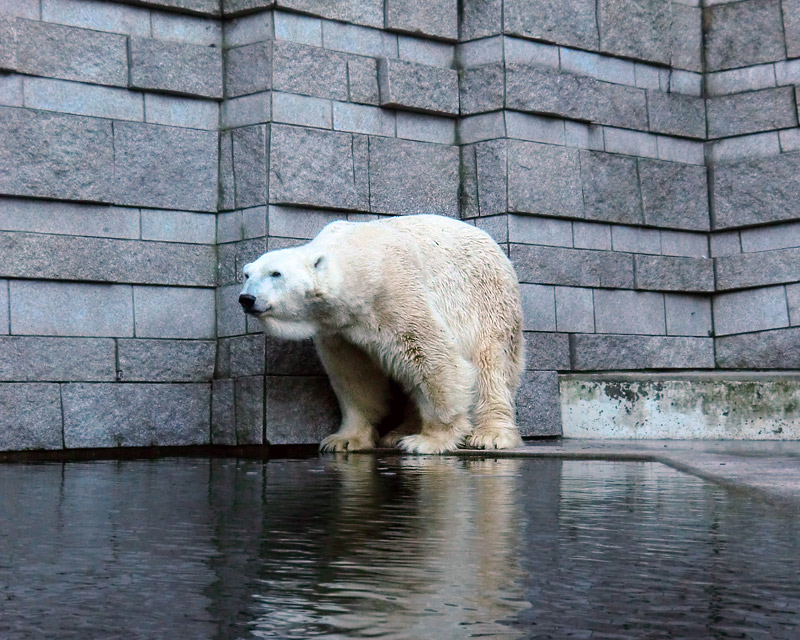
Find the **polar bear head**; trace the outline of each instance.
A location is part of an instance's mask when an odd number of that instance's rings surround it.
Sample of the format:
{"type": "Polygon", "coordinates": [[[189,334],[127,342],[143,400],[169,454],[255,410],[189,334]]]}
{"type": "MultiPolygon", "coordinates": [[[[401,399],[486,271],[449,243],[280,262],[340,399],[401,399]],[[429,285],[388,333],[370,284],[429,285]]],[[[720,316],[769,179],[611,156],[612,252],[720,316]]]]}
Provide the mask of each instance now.
{"type": "Polygon", "coordinates": [[[262,323],[266,333],[281,338],[299,340],[312,337],[319,331],[316,319],[321,296],[321,281],[327,269],[327,258],[319,252],[311,250],[309,244],[299,247],[268,252],[255,261],[244,266],[243,273],[246,279],[239,300],[245,312],[258,318],[262,323]]]}

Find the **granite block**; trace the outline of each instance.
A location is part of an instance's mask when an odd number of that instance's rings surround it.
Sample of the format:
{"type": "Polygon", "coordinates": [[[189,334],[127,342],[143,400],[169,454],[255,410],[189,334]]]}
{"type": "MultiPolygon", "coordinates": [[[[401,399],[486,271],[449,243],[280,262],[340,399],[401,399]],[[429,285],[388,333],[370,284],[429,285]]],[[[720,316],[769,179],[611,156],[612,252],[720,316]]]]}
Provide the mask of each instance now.
{"type": "Polygon", "coordinates": [[[705,165],[705,146],[703,142],[680,139],[664,136],[657,136],[657,146],[658,158],[662,160],[682,163],[684,164],[705,165]]]}
{"type": "Polygon", "coordinates": [[[270,187],[270,202],[278,204],[293,204],[345,209],[368,210],[368,189],[358,182],[359,174],[366,173],[367,167],[355,154],[352,134],[308,129],[279,125],[273,125],[272,130],[269,183],[270,187]]]}
{"type": "Polygon", "coordinates": [[[800,57],[800,2],[797,0],[782,0],[783,22],[785,35],[787,56],[790,58],[796,58],[800,57]]]}
{"type": "Polygon", "coordinates": [[[769,63],[707,74],[705,80],[707,93],[709,97],[725,95],[776,87],[776,67],[774,63],[769,63]]]}
{"type": "Polygon", "coordinates": [[[369,186],[370,210],[379,213],[398,213],[405,214],[434,213],[454,217],[458,216],[459,180],[459,152],[456,146],[431,144],[390,138],[371,137],[369,141],[369,186]]]}
{"type": "Polygon", "coordinates": [[[625,370],[648,369],[706,369],[714,367],[714,341],[710,338],[635,335],[602,335],[570,334],[570,343],[573,370],[625,370]]]}
{"type": "Polygon", "coordinates": [[[651,225],[685,230],[708,231],[710,224],[707,187],[707,172],[705,167],[658,160],[638,159],[638,171],[642,195],[644,222],[651,225]]]}
{"type": "Polygon", "coordinates": [[[705,101],[701,98],[652,90],[648,90],[647,95],[647,104],[650,130],[659,133],[701,139],[705,139],[706,133],[706,114],[705,101]]]}
{"type": "Polygon", "coordinates": [[[345,213],[281,206],[270,206],[268,216],[270,235],[275,236],[291,238],[312,239],[327,225],[333,221],[345,219],[345,213]]]}
{"type": "Polygon", "coordinates": [[[591,220],[610,222],[635,223],[643,222],[642,202],[637,175],[636,159],[609,154],[582,150],[580,154],[580,175],[582,183],[585,217],[591,220]]]}
{"type": "Polygon", "coordinates": [[[608,152],[645,157],[656,158],[658,155],[658,136],[649,133],[624,129],[607,127],[603,127],[603,136],[604,144],[603,149],[608,152]]]}
{"type": "Polygon", "coordinates": [[[246,317],[238,303],[238,297],[241,292],[242,287],[239,283],[230,285],[218,287],[216,291],[217,323],[217,336],[220,337],[242,334],[246,333],[246,317]]]}
{"type": "Polygon", "coordinates": [[[708,7],[705,12],[705,55],[707,72],[781,60],[785,54],[780,0],[747,0],[749,1],[724,4],[708,7]]]}
{"type": "MultiPolygon", "coordinates": [[[[223,15],[228,16],[235,16],[245,12],[261,9],[271,8],[277,4],[275,0],[221,0],[221,6],[223,15]]],[[[206,2],[210,2],[213,0],[202,0],[206,2]]]]}
{"type": "Polygon", "coordinates": [[[670,30],[672,17],[671,12],[671,4],[660,0],[598,0],[597,11],[598,30],[600,35],[600,50],[625,57],[667,64],[671,63],[671,47],[670,30]]]}
{"type": "Polygon", "coordinates": [[[110,201],[114,159],[111,122],[106,120],[4,107],[0,107],[0,168],[0,190],[2,194],[89,201],[110,201]]]}
{"type": "Polygon", "coordinates": [[[661,230],[661,253],[666,256],[680,256],[700,258],[706,258],[710,257],[708,236],[706,234],[661,230]]]}
{"type": "Polygon", "coordinates": [[[10,331],[9,291],[9,285],[7,280],[0,280],[0,335],[8,335],[10,331]]]}
{"type": "Polygon", "coordinates": [[[622,290],[599,289],[594,291],[595,324],[597,333],[662,335],[666,333],[663,295],[659,293],[622,290]]]}
{"type": "Polygon", "coordinates": [[[219,179],[218,201],[217,205],[219,211],[226,211],[232,209],[236,206],[235,199],[235,183],[233,159],[232,131],[220,131],[219,136],[219,147],[218,151],[219,155],[219,179]]]}
{"type": "Polygon", "coordinates": [[[456,138],[456,123],[454,119],[442,117],[437,115],[427,115],[419,113],[398,111],[396,115],[396,131],[397,137],[407,139],[440,144],[455,144],[456,138]]]}
{"type": "Polygon", "coordinates": [[[507,65],[516,64],[532,67],[556,70],[560,70],[560,55],[561,47],[551,44],[536,42],[527,39],[504,36],[502,40],[503,58],[507,65]]]}
{"type": "Polygon", "coordinates": [[[490,235],[495,242],[502,245],[508,242],[508,223],[506,215],[499,215],[480,218],[475,218],[469,222],[490,235]]]}
{"type": "MultiPolygon", "coordinates": [[[[146,0],[146,4],[153,6],[180,10],[192,14],[212,16],[220,16],[220,3],[216,0],[146,0]]],[[[225,3],[248,2],[252,2],[255,0],[224,0],[225,3]]]]}
{"type": "Polygon", "coordinates": [[[592,249],[610,251],[612,248],[612,242],[611,225],[597,223],[573,221],[573,241],[575,249],[592,249]]]}
{"type": "Polygon", "coordinates": [[[670,67],[690,70],[699,72],[703,71],[703,12],[698,3],[694,6],[688,6],[684,3],[672,2],[670,7],[671,13],[670,36],[670,48],[671,52],[670,67]]]}
{"type": "MultiPolygon", "coordinates": [[[[480,204],[478,198],[478,183],[477,172],[476,149],[475,145],[470,145],[462,144],[459,149],[460,153],[460,196],[459,200],[460,214],[463,219],[475,218],[480,215],[480,204]]],[[[505,237],[507,242],[507,225],[503,225],[506,227],[505,237]]]]}
{"type": "Polygon", "coordinates": [[[276,0],[277,6],[342,22],[380,28],[384,28],[384,8],[382,0],[276,0]]]}
{"type": "Polygon", "coordinates": [[[114,381],[116,372],[114,340],[107,338],[35,337],[18,336],[2,336],[0,340],[0,380],[21,382],[38,381],[114,381]]]}
{"type": "MultiPolygon", "coordinates": [[[[401,59],[421,64],[437,66],[445,68],[452,68],[455,61],[455,49],[456,45],[450,42],[442,42],[405,35],[398,35],[397,40],[397,50],[401,59]]],[[[394,53],[386,57],[395,57],[394,53]]]]}
{"type": "Polygon", "coordinates": [[[503,0],[463,0],[459,5],[459,39],[464,41],[502,33],[503,29],[503,0]]]}
{"type": "Polygon", "coordinates": [[[0,383],[0,451],[20,450],[62,449],[62,423],[59,384],[25,383],[0,383]]]}
{"type": "Polygon", "coordinates": [[[215,375],[219,377],[238,377],[263,375],[265,371],[265,335],[261,333],[249,335],[223,338],[218,341],[216,370],[215,375]]]}
{"type": "Polygon", "coordinates": [[[611,227],[612,246],[614,251],[622,251],[634,253],[655,254],[661,254],[661,235],[659,231],[655,229],[651,229],[627,226],[619,226],[615,225],[611,227]]]}
{"type": "Polygon", "coordinates": [[[786,285],[786,291],[790,320],[790,325],[795,326],[800,325],[800,284],[786,285]]]}
{"type": "Polygon", "coordinates": [[[142,96],[122,89],[98,86],[45,78],[25,77],[23,81],[23,92],[26,107],[35,109],[123,120],[142,121],[144,117],[142,96]]]}
{"type": "Polygon", "coordinates": [[[533,216],[511,215],[508,219],[508,241],[517,243],[555,246],[572,247],[572,225],[571,221],[533,216]]]}
{"type": "Polygon", "coordinates": [[[586,121],[598,121],[598,81],[585,76],[579,76],[506,61],[506,108],[517,110],[556,115],[567,118],[586,121]]]}
{"type": "Polygon", "coordinates": [[[560,51],[560,69],[565,72],[590,76],[596,79],[614,83],[635,86],[635,63],[590,52],[562,47],[560,51]]]}
{"type": "Polygon", "coordinates": [[[224,89],[226,97],[235,97],[259,92],[270,89],[272,84],[272,42],[257,42],[251,44],[226,50],[224,54],[224,89]]]}
{"type": "Polygon", "coordinates": [[[0,198],[0,229],[6,231],[27,231],[46,234],[64,234],[69,235],[135,239],[139,238],[140,214],[139,209],[30,199],[0,198]]]}
{"type": "Polygon", "coordinates": [[[105,336],[133,336],[133,306],[130,286],[41,281],[33,280],[16,280],[10,282],[11,333],[17,335],[41,335],[82,337],[105,336]]]}
{"type": "Polygon", "coordinates": [[[706,258],[636,255],[634,259],[636,288],[660,291],[705,292],[714,292],[714,271],[713,260],[706,258]]]}
{"type": "Polygon", "coordinates": [[[338,428],[340,417],[337,401],[326,377],[290,376],[267,376],[267,396],[266,437],[271,445],[290,444],[306,444],[317,443],[338,428]]]}
{"type": "Polygon", "coordinates": [[[260,125],[236,128],[232,133],[231,143],[232,147],[232,159],[234,170],[235,194],[235,206],[240,207],[249,207],[266,204],[268,200],[268,162],[270,143],[270,126],[260,125]]]}
{"type": "Polygon", "coordinates": [[[448,0],[433,3],[422,0],[385,0],[385,29],[449,40],[456,40],[458,36],[458,0],[448,0]]]}
{"type": "Polygon", "coordinates": [[[349,98],[351,102],[371,105],[376,105],[380,104],[378,80],[377,61],[373,58],[357,57],[353,57],[347,60],[347,67],[349,83],[349,98]]]}
{"type": "Polygon", "coordinates": [[[346,23],[325,21],[323,32],[323,48],[366,56],[379,57],[383,56],[390,57],[398,57],[398,38],[396,34],[346,23]]]}
{"type": "Polygon", "coordinates": [[[528,371],[523,374],[521,386],[516,398],[517,410],[517,421],[520,430],[520,434],[524,437],[561,436],[562,430],[560,400],[558,384],[558,374],[554,371],[528,371]]]}
{"type": "Polygon", "coordinates": [[[276,41],[273,46],[273,59],[272,82],[274,90],[331,99],[347,101],[348,97],[347,63],[349,58],[344,54],[306,45],[276,41]]]}
{"type": "Polygon", "coordinates": [[[498,111],[489,113],[459,118],[457,122],[457,130],[459,142],[463,145],[488,140],[496,140],[506,137],[504,112],[498,111]]]}
{"type": "Polygon", "coordinates": [[[23,106],[24,99],[23,94],[23,76],[11,74],[0,73],[0,106],[15,106],[19,107],[23,106]]]}
{"type": "Polygon", "coordinates": [[[223,47],[223,28],[222,21],[187,15],[182,15],[170,12],[162,12],[156,11],[151,14],[152,32],[152,37],[163,40],[214,47],[223,47]]]}
{"type": "Polygon", "coordinates": [[[689,336],[706,337],[711,336],[713,331],[712,326],[711,303],[709,297],[696,295],[667,293],[664,297],[665,301],[667,334],[671,336],[689,336]]]}
{"type": "Polygon", "coordinates": [[[511,258],[521,282],[587,287],[633,288],[634,284],[632,256],[628,254],[528,245],[510,244],[511,258]]]}
{"type": "Polygon", "coordinates": [[[506,0],[504,4],[505,33],[573,46],[583,49],[595,50],[598,46],[598,33],[595,19],[596,13],[595,3],[591,0],[579,0],[568,3],[558,0],[506,0]]]}
{"type": "Polygon", "coordinates": [[[800,369],[800,328],[789,328],[760,332],[735,335],[721,337],[716,339],[716,366],[723,369],[800,369]]]}
{"type": "Polygon", "coordinates": [[[236,441],[238,445],[250,445],[263,443],[265,411],[265,379],[263,375],[235,378],[235,390],[236,441]]]}
{"type": "Polygon", "coordinates": [[[147,122],[164,125],[216,131],[219,129],[220,109],[219,103],[209,100],[201,100],[167,95],[147,93],[143,95],[147,122]]]}
{"type": "Polygon", "coordinates": [[[117,122],[114,126],[114,193],[115,201],[121,204],[146,206],[156,208],[207,211],[216,211],[218,194],[218,137],[216,132],[138,123],[117,122]],[[192,162],[186,163],[185,158],[192,158],[192,162]]]}
{"type": "Polygon", "coordinates": [[[218,246],[218,285],[225,285],[244,282],[242,271],[244,266],[254,261],[266,252],[266,237],[260,237],[218,246]]]}
{"type": "Polygon", "coordinates": [[[525,344],[526,370],[563,370],[568,371],[570,367],[570,360],[568,336],[564,334],[549,332],[534,332],[526,331],[524,335],[525,344]]]}
{"type": "Polygon", "coordinates": [[[395,134],[396,124],[395,112],[368,105],[336,102],[333,105],[333,129],[365,134],[379,135],[391,137],[395,134]]]}
{"type": "Polygon", "coordinates": [[[151,240],[203,244],[215,244],[215,214],[197,213],[181,211],[153,210],[146,209],[141,211],[141,236],[143,240],[151,240]]]}
{"type": "Polygon", "coordinates": [[[318,47],[322,47],[322,22],[320,19],[307,16],[290,13],[278,12],[273,12],[274,22],[275,38],[279,40],[286,40],[302,44],[306,44],[318,47]]]}
{"type": "Polygon", "coordinates": [[[558,145],[562,146],[566,145],[565,122],[560,119],[508,111],[504,111],[503,115],[505,120],[507,136],[511,138],[558,145]]]}
{"type": "Polygon", "coordinates": [[[127,382],[137,381],[146,382],[197,382],[208,381],[213,379],[216,347],[215,341],[192,340],[160,340],[138,339],[119,339],[118,344],[119,378],[127,382]]]}
{"type": "Polygon", "coordinates": [[[710,237],[710,247],[712,257],[718,257],[738,254],[742,252],[740,236],[738,231],[727,231],[729,232],[713,233],[710,237]]]}
{"type": "MultiPolygon", "coordinates": [[[[572,217],[583,217],[583,209],[578,150],[528,142],[508,141],[508,211],[572,217]]],[[[479,187],[483,187],[481,154],[485,147],[478,145],[478,165],[479,187]]],[[[505,179],[497,188],[505,189],[505,179]]]]}
{"type": "Polygon", "coordinates": [[[330,129],[332,125],[332,106],[329,100],[307,96],[283,93],[273,91],[272,98],[272,122],[330,129]]]}
{"type": "Polygon", "coordinates": [[[503,63],[494,63],[459,71],[460,114],[465,115],[474,114],[502,109],[504,105],[505,83],[505,68],[503,63]]]}
{"type": "Polygon", "coordinates": [[[741,251],[747,253],[761,251],[767,251],[795,247],[800,247],[800,222],[760,227],[741,230],[741,251]]]}
{"type": "Polygon", "coordinates": [[[562,287],[555,287],[556,319],[557,330],[563,332],[593,333],[595,329],[593,290],[586,288],[562,287]]]}
{"type": "Polygon", "coordinates": [[[219,380],[212,380],[211,443],[217,445],[236,445],[234,385],[234,381],[230,379],[219,380]]]}
{"type": "Polygon", "coordinates": [[[134,286],[133,291],[133,301],[135,312],[135,337],[158,338],[175,338],[198,339],[215,338],[215,293],[213,289],[206,288],[134,286]]]}
{"type": "Polygon", "coordinates": [[[776,88],[718,97],[708,99],[708,130],[709,138],[732,136],[797,126],[797,110],[793,87],[780,87],[776,88]]]}
{"type": "Polygon", "coordinates": [[[715,331],[717,336],[789,327],[789,319],[786,294],[784,286],[766,287],[716,295],[713,300],[714,322],[715,331]]]}
{"type": "Polygon", "coordinates": [[[458,74],[456,70],[381,57],[378,61],[378,80],[381,106],[447,115],[457,115],[459,111],[459,97],[458,74]]]}
{"type": "Polygon", "coordinates": [[[206,383],[198,384],[142,384],[108,383],[94,384],[77,383],[62,386],[64,425],[65,448],[144,446],[171,446],[208,444],[210,431],[210,385],[206,383]]]}
{"type": "Polygon", "coordinates": [[[299,341],[291,341],[268,337],[266,337],[266,373],[271,375],[290,376],[322,376],[326,374],[318,357],[313,342],[309,340],[299,341]]]}
{"type": "Polygon", "coordinates": [[[528,331],[556,331],[554,287],[535,284],[520,284],[520,290],[523,313],[523,330],[528,331]]]}
{"type": "Polygon", "coordinates": [[[256,124],[262,124],[270,122],[271,116],[271,92],[266,91],[226,100],[220,105],[220,129],[228,129],[256,124]]]}
{"type": "Polygon", "coordinates": [[[733,289],[796,282],[800,273],[800,248],[789,248],[779,250],[733,255],[716,258],[716,288],[721,291],[733,289]]]}

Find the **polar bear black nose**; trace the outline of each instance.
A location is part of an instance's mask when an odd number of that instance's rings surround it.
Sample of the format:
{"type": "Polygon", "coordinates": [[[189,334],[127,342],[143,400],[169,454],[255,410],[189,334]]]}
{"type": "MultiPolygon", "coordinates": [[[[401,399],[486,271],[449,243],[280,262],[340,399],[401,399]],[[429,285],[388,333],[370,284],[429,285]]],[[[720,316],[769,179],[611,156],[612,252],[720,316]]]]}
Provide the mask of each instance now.
{"type": "Polygon", "coordinates": [[[248,311],[252,309],[255,303],[256,299],[255,297],[249,294],[241,294],[239,297],[239,302],[245,311],[248,311]]]}

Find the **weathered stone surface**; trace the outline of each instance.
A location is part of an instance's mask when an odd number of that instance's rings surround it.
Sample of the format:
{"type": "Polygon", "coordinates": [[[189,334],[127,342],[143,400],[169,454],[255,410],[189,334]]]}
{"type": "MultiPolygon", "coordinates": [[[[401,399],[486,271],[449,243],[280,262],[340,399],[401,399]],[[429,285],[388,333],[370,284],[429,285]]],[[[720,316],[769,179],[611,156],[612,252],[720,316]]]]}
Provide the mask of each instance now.
{"type": "Polygon", "coordinates": [[[690,6],[681,3],[671,2],[671,66],[680,69],[685,69],[699,72],[703,70],[703,58],[702,9],[698,6],[690,6]]]}
{"type": "Polygon", "coordinates": [[[786,43],[787,54],[789,58],[795,58],[800,57],[800,0],[782,0],[783,21],[786,43]]]}
{"type": "Polygon", "coordinates": [[[708,338],[622,335],[602,335],[570,334],[570,343],[573,370],[622,370],[645,369],[702,369],[714,367],[714,353],[713,340],[708,338]]]}
{"type": "Polygon", "coordinates": [[[659,230],[638,227],[613,225],[611,231],[613,250],[634,253],[657,254],[661,254],[661,234],[659,230]]]}
{"type": "Polygon", "coordinates": [[[706,134],[706,124],[705,101],[701,98],[653,90],[648,90],[647,95],[647,101],[650,130],[655,132],[693,138],[704,139],[706,134]]]}
{"type": "Polygon", "coordinates": [[[466,115],[502,109],[504,105],[505,83],[505,72],[503,63],[496,63],[459,71],[460,113],[466,115]]]}
{"type": "Polygon", "coordinates": [[[789,248],[780,250],[734,255],[716,258],[716,285],[718,290],[727,290],[739,288],[796,282],[800,273],[800,248],[789,248]]]}
{"type": "Polygon", "coordinates": [[[138,209],[35,199],[7,198],[0,198],[0,229],[7,231],[27,231],[46,234],[58,234],[99,237],[138,239],[140,234],[140,217],[138,209]]]}
{"type": "Polygon", "coordinates": [[[256,334],[219,339],[218,343],[216,377],[238,377],[259,375],[265,373],[265,334],[256,334]]]}
{"type": "Polygon", "coordinates": [[[800,283],[786,286],[786,295],[789,309],[790,323],[793,326],[800,326],[800,283]]]}
{"type": "Polygon", "coordinates": [[[146,38],[130,37],[128,47],[130,70],[129,87],[138,89],[162,91],[184,95],[212,98],[223,98],[222,55],[219,48],[146,38]]]}
{"type": "Polygon", "coordinates": [[[772,89],[715,97],[707,100],[708,118],[708,133],[710,138],[724,137],[797,126],[798,120],[793,87],[781,87],[772,89]]]}
{"type": "Polygon", "coordinates": [[[115,86],[127,86],[128,70],[125,36],[97,31],[70,27],[52,23],[17,19],[13,22],[16,33],[16,70],[27,74],[115,86]]]}
{"type": "Polygon", "coordinates": [[[264,440],[264,419],[265,413],[264,376],[258,376],[235,378],[235,384],[236,441],[239,445],[262,444],[264,440]]]}
{"type": "Polygon", "coordinates": [[[706,8],[706,24],[705,53],[707,70],[712,71],[775,61],[784,58],[783,29],[781,19],[780,0],[749,0],[751,1],[722,4],[706,8]]]}
{"type": "Polygon", "coordinates": [[[17,68],[17,59],[19,30],[17,20],[4,15],[0,22],[0,69],[8,71],[15,71],[17,68]]]}
{"type": "Polygon", "coordinates": [[[570,370],[569,344],[567,335],[563,333],[543,332],[533,332],[528,331],[524,332],[526,355],[526,370],[570,370]]]}
{"type": "Polygon", "coordinates": [[[557,330],[564,332],[586,332],[591,333],[595,331],[593,290],[586,288],[564,287],[555,287],[556,314],[557,330]]]}
{"type": "Polygon", "coordinates": [[[0,107],[0,190],[3,194],[94,201],[110,201],[114,159],[111,122],[105,120],[12,108],[0,107]]]}
{"type": "Polygon", "coordinates": [[[224,55],[224,89],[226,97],[233,97],[255,93],[270,89],[272,85],[272,42],[258,42],[227,50],[224,55]]]}
{"type": "Polygon", "coordinates": [[[0,450],[23,450],[56,449],[62,448],[62,427],[59,385],[55,384],[23,383],[2,383],[0,387],[0,450]]]}
{"type": "Polygon", "coordinates": [[[347,55],[340,53],[295,43],[276,41],[273,46],[273,90],[339,100],[348,100],[347,72],[347,55]]]}
{"type": "Polygon", "coordinates": [[[242,288],[240,284],[221,286],[217,288],[217,336],[221,337],[246,333],[246,317],[237,301],[242,288]]]}
{"type": "Polygon", "coordinates": [[[137,337],[198,339],[215,337],[214,290],[209,288],[163,287],[150,287],[136,286],[133,290],[135,317],[135,329],[137,337]]]}
{"type": "Polygon", "coordinates": [[[147,206],[159,208],[210,211],[216,211],[218,192],[217,178],[218,164],[218,142],[216,132],[137,123],[116,122],[114,128],[114,166],[115,176],[114,193],[116,202],[123,204],[147,206]],[[186,158],[191,158],[192,162],[186,162],[186,158]]]}
{"type": "Polygon", "coordinates": [[[721,229],[779,221],[797,219],[800,215],[800,153],[787,153],[776,156],[751,159],[715,166],[711,180],[714,228],[721,229]]]}
{"type": "MultiPolygon", "coordinates": [[[[275,0],[222,0],[222,11],[225,16],[231,16],[236,15],[242,12],[251,11],[255,9],[270,8],[276,4],[275,0]]],[[[206,2],[211,2],[211,0],[202,0],[206,2]]]]}
{"type": "Polygon", "coordinates": [[[580,150],[580,174],[582,182],[586,219],[610,222],[639,223],[643,222],[642,202],[637,176],[636,159],[605,153],[580,150]]]}
{"type": "Polygon", "coordinates": [[[64,424],[64,439],[66,448],[142,446],[169,446],[205,444],[209,442],[210,426],[210,384],[124,384],[116,383],[86,384],[62,385],[64,424]]]}
{"type": "Polygon", "coordinates": [[[508,241],[517,243],[572,247],[573,241],[572,222],[565,220],[535,216],[510,215],[506,221],[508,241]]]}
{"type": "Polygon", "coordinates": [[[795,247],[800,247],[800,222],[758,227],[741,230],[741,244],[734,253],[765,251],[795,247]]]}
{"type": "MultiPolygon", "coordinates": [[[[509,209],[507,176],[508,172],[507,160],[508,154],[506,140],[498,140],[479,143],[475,145],[475,153],[477,188],[477,203],[479,207],[479,213],[483,216],[504,213],[509,209]]],[[[521,175],[527,170],[535,170],[535,165],[528,165],[524,167],[520,165],[519,170],[521,175]]],[[[519,183],[518,190],[524,190],[524,181],[519,183]]],[[[526,208],[527,204],[521,203],[517,205],[526,208]]]]}
{"type": "Polygon", "coordinates": [[[212,380],[214,372],[215,341],[182,340],[120,339],[118,343],[118,354],[121,379],[127,382],[133,381],[152,382],[196,382],[212,380]]]}
{"type": "Polygon", "coordinates": [[[505,0],[504,7],[505,33],[523,36],[576,47],[583,49],[595,50],[598,46],[598,34],[595,19],[595,2],[591,0],[582,0],[566,3],[560,0],[505,0]]]}
{"type": "Polygon", "coordinates": [[[520,284],[521,301],[523,313],[523,329],[527,331],[556,331],[554,287],[535,284],[520,284]]]}
{"type": "Polygon", "coordinates": [[[780,328],[789,326],[789,319],[785,287],[780,286],[761,288],[716,295],[713,300],[714,320],[714,328],[717,336],[780,328]]]}
{"type": "Polygon", "coordinates": [[[670,43],[671,4],[662,0],[598,0],[597,13],[601,50],[626,57],[668,64],[671,59],[670,43]]]}
{"type": "Polygon", "coordinates": [[[523,374],[521,387],[517,395],[517,420],[522,437],[549,436],[560,436],[562,432],[561,414],[559,397],[558,374],[554,371],[528,371],[523,374]]]}
{"type": "Polygon", "coordinates": [[[253,126],[236,128],[232,133],[232,148],[235,190],[235,203],[237,207],[248,207],[267,204],[268,198],[268,160],[270,140],[270,125],[254,125],[253,126]]]}
{"type": "Polygon", "coordinates": [[[219,177],[218,210],[223,211],[234,209],[236,205],[235,200],[235,184],[233,156],[232,131],[221,131],[219,135],[219,177]]]}
{"type": "Polygon", "coordinates": [[[367,167],[362,158],[354,157],[353,134],[306,129],[273,124],[271,142],[270,187],[270,202],[347,209],[368,210],[368,186],[361,184],[360,177],[366,175],[367,167]]]}
{"type": "Polygon", "coordinates": [[[133,309],[130,287],[125,285],[112,285],[20,280],[10,282],[11,333],[19,335],[40,335],[88,337],[97,336],[133,336],[133,309]]]}
{"type": "Polygon", "coordinates": [[[310,340],[302,341],[289,341],[268,337],[266,343],[266,373],[271,375],[294,376],[320,376],[325,375],[324,369],[317,355],[315,347],[310,340]]]}
{"type": "Polygon", "coordinates": [[[214,246],[208,245],[196,245],[180,243],[140,242],[125,240],[54,235],[0,232],[0,276],[16,278],[38,278],[108,282],[197,286],[214,286],[216,282],[214,246]]]}
{"type": "Polygon", "coordinates": [[[679,257],[669,256],[634,255],[636,288],[660,291],[709,292],[714,291],[714,275],[713,260],[708,258],[679,257]]]}
{"type": "Polygon", "coordinates": [[[459,22],[460,40],[464,41],[502,33],[503,0],[465,0],[459,3],[460,18],[459,22]]]}
{"type": "Polygon", "coordinates": [[[572,286],[624,288],[633,288],[634,283],[632,255],[628,254],[582,250],[553,247],[511,244],[510,249],[511,258],[521,282],[572,286]]]}
{"type": "Polygon", "coordinates": [[[573,221],[573,244],[575,248],[602,250],[610,251],[612,248],[612,242],[611,225],[598,223],[573,221]]]}
{"type": "Polygon", "coordinates": [[[278,0],[274,3],[280,7],[284,7],[338,21],[380,28],[384,27],[384,9],[382,0],[278,0]]]}
{"type": "Polygon", "coordinates": [[[459,110],[458,72],[451,69],[380,57],[378,61],[378,76],[381,106],[448,115],[457,115],[459,110]]]}
{"type": "Polygon", "coordinates": [[[708,205],[706,167],[656,160],[638,159],[638,169],[644,212],[644,222],[651,225],[687,230],[708,231],[710,224],[708,205]]]}
{"type": "Polygon", "coordinates": [[[433,213],[454,217],[458,216],[459,170],[459,153],[457,147],[378,137],[369,137],[369,188],[371,212],[408,214],[433,213]]]}
{"type": "Polygon", "coordinates": [[[422,0],[385,0],[385,28],[392,30],[426,36],[430,36],[450,40],[458,39],[458,0],[449,0],[433,3],[422,0]]]}
{"type": "Polygon", "coordinates": [[[377,62],[374,58],[358,57],[351,57],[347,62],[349,85],[349,98],[351,102],[372,105],[378,105],[380,100],[377,71],[377,62]]]}
{"type": "Polygon", "coordinates": [[[229,379],[212,381],[211,436],[211,443],[219,445],[236,445],[235,413],[234,381],[229,379]]]}
{"type": "MultiPolygon", "coordinates": [[[[583,217],[583,205],[581,189],[578,150],[529,142],[508,141],[508,211],[546,214],[573,217],[583,217]]],[[[479,156],[478,170],[479,178],[479,186],[483,187],[481,164],[479,156]]],[[[482,145],[478,145],[478,153],[481,153],[482,145]]]]}
{"type": "MultiPolygon", "coordinates": [[[[153,6],[178,9],[189,13],[213,16],[220,16],[220,4],[219,0],[142,0],[142,4],[147,4],[153,6]]],[[[254,0],[224,0],[225,4],[240,2],[251,2],[254,0]]]]}
{"type": "Polygon", "coordinates": [[[727,336],[716,339],[716,363],[719,368],[746,369],[800,369],[800,328],[790,328],[768,331],[727,336]]]}
{"type": "Polygon", "coordinates": [[[665,301],[667,334],[673,336],[698,336],[706,337],[712,335],[712,326],[711,303],[709,296],[683,294],[665,294],[665,301]]]}
{"type": "Polygon", "coordinates": [[[267,439],[270,444],[304,444],[317,443],[338,428],[340,418],[338,404],[327,379],[322,377],[267,376],[267,405],[266,428],[267,439]]]}
{"type": "Polygon", "coordinates": [[[0,340],[0,380],[25,382],[30,381],[113,381],[115,377],[115,352],[114,341],[110,339],[3,336],[0,340]]]}
{"type": "MultiPolygon", "coordinates": [[[[216,219],[214,214],[177,211],[145,209],[141,211],[141,233],[142,239],[147,240],[203,244],[215,244],[216,219]]],[[[119,209],[126,212],[126,209],[119,209]]]]}
{"type": "Polygon", "coordinates": [[[624,290],[597,289],[594,293],[595,320],[597,333],[662,335],[666,333],[663,295],[658,293],[624,290]]]}

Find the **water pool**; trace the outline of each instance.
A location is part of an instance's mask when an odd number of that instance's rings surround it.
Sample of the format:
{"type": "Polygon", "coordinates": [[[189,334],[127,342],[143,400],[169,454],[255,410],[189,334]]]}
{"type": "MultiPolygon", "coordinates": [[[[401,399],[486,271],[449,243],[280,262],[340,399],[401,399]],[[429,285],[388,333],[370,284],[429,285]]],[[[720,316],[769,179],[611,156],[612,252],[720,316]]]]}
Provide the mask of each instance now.
{"type": "Polygon", "coordinates": [[[469,638],[800,638],[800,517],[656,463],[524,459],[353,456],[276,461],[173,459],[145,461],[0,465],[0,639],[43,638],[382,638],[443,640],[469,638]]]}

